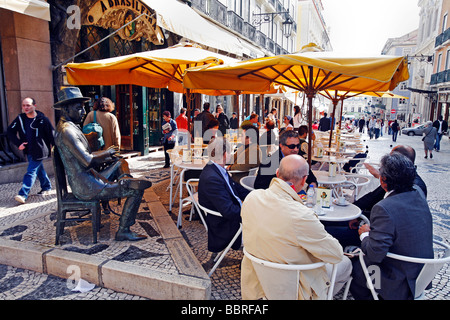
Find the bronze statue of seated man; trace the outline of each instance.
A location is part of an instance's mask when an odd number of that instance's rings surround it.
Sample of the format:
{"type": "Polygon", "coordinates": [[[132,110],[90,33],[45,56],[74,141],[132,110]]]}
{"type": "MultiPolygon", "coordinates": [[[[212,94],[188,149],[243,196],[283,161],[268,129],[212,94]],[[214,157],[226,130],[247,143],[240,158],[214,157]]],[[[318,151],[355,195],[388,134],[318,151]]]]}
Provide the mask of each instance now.
{"type": "Polygon", "coordinates": [[[145,189],[151,187],[150,180],[132,178],[126,160],[121,157],[116,147],[112,147],[105,150],[91,152],[88,142],[78,125],[82,123],[85,114],[84,103],[90,99],[83,96],[77,87],[67,87],[58,92],[58,102],[54,105],[55,109],[61,110],[61,116],[56,128],[55,141],[67,174],[69,184],[74,195],[81,200],[108,200],[118,198],[127,198],[124,205],[118,230],[115,236],[115,240],[119,241],[128,240],[135,241],[147,238],[131,231],[130,228],[134,223],[145,189]]]}

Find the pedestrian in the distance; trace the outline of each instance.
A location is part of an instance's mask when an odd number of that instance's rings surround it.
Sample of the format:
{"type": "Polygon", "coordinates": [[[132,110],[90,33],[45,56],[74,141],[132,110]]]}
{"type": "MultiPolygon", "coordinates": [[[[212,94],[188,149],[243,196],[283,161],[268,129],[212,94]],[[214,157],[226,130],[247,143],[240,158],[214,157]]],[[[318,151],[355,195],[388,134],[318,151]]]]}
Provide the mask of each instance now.
{"type": "Polygon", "coordinates": [[[47,195],[51,189],[51,182],[44,168],[43,160],[49,156],[51,148],[54,144],[54,129],[48,118],[41,112],[36,110],[36,103],[33,98],[27,97],[22,102],[22,109],[23,113],[19,114],[7,129],[7,134],[9,141],[15,145],[26,154],[28,162],[27,171],[23,178],[22,186],[18,194],[14,199],[19,203],[24,204],[28,198],[31,189],[37,176],[40,182],[41,189],[38,194],[43,195],[47,195]]]}
{"type": "Polygon", "coordinates": [[[424,143],[425,159],[428,158],[428,152],[429,150],[430,158],[433,158],[432,151],[434,147],[435,142],[437,135],[437,131],[435,127],[433,127],[433,125],[432,121],[428,121],[426,124],[426,128],[424,130],[424,138],[423,136],[422,140],[424,143]]]}
{"type": "MultiPolygon", "coordinates": [[[[96,123],[97,121],[103,129],[103,133],[104,145],[101,149],[106,150],[112,146],[117,146],[120,151],[121,145],[121,135],[119,126],[118,121],[116,117],[113,113],[115,106],[111,99],[106,97],[102,97],[95,102],[95,103],[92,111],[88,113],[83,123],[83,127],[89,123],[94,122],[94,112],[95,114],[96,123]]],[[[96,150],[90,150],[93,151],[98,151],[96,150]]]]}
{"type": "Polygon", "coordinates": [[[392,139],[393,142],[396,142],[398,134],[399,129],[399,125],[397,121],[398,120],[394,120],[391,125],[392,139]]]}
{"type": "Polygon", "coordinates": [[[162,141],[163,147],[164,145],[165,163],[164,168],[169,168],[170,166],[170,157],[168,153],[168,150],[173,149],[175,145],[176,138],[175,135],[177,130],[177,126],[176,122],[172,119],[171,118],[171,114],[169,111],[165,111],[161,114],[163,115],[163,119],[165,122],[162,126],[163,137],[162,141]]]}
{"type": "Polygon", "coordinates": [[[440,150],[440,142],[444,133],[446,133],[448,129],[448,125],[447,121],[443,120],[443,116],[441,114],[438,119],[434,122],[433,123],[433,127],[435,127],[437,131],[437,135],[436,140],[434,147],[434,148],[438,153],[440,150]]]}

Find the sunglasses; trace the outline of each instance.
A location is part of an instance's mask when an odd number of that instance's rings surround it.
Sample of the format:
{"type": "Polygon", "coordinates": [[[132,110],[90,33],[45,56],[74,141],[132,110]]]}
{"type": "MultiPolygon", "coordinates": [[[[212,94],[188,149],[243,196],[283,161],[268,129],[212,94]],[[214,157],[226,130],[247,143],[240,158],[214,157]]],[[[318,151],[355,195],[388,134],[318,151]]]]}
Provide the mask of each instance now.
{"type": "Polygon", "coordinates": [[[291,145],[283,144],[290,149],[296,149],[294,148],[300,149],[300,144],[289,144],[291,145]]]}

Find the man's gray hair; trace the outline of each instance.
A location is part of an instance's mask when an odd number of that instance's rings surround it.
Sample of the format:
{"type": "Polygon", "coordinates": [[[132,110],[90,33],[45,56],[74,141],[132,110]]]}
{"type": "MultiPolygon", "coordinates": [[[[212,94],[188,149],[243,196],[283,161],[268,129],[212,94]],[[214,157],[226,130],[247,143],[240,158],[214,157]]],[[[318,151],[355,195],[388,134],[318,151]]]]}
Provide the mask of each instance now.
{"type": "Polygon", "coordinates": [[[305,159],[299,155],[288,155],[281,160],[280,165],[278,171],[278,177],[285,181],[297,181],[302,179],[303,177],[308,176],[309,172],[309,166],[305,159]],[[294,166],[285,164],[287,163],[286,159],[294,160],[294,157],[298,159],[298,165],[294,166]]]}

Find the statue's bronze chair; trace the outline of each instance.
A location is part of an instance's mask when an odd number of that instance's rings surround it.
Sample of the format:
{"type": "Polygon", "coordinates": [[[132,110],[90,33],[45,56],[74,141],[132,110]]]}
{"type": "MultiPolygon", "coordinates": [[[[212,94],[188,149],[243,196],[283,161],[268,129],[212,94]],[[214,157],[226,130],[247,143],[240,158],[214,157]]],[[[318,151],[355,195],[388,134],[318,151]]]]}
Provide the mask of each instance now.
{"type": "Polygon", "coordinates": [[[100,228],[100,218],[101,214],[100,201],[96,200],[85,201],[77,199],[70,191],[68,193],[65,169],[56,146],[54,146],[52,150],[52,154],[56,185],[57,203],[56,235],[55,245],[59,245],[59,237],[63,234],[64,230],[65,222],[74,221],[83,221],[90,220],[92,221],[93,243],[97,243],[97,234],[100,228]],[[67,218],[66,216],[67,212],[83,212],[84,210],[85,213],[76,218],[67,218]],[[83,217],[91,212],[91,218],[85,218],[83,217]]]}

